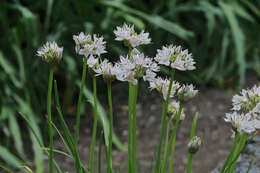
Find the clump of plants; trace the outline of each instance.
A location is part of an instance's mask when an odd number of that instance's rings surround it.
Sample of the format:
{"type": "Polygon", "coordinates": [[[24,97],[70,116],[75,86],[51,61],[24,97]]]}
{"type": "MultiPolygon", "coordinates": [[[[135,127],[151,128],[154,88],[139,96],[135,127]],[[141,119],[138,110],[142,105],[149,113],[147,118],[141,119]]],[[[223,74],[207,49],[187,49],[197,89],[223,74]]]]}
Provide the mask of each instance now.
{"type": "MultiPolygon", "coordinates": [[[[127,55],[121,55],[116,63],[110,62],[108,58],[102,58],[106,52],[106,43],[102,36],[86,34],[82,32],[78,35],[73,36],[76,45],[75,50],[78,55],[82,57],[83,61],[82,79],[78,99],[75,135],[71,133],[64,120],[60,103],[57,83],[53,78],[54,70],[62,59],[63,48],[59,47],[55,42],[48,42],[41,48],[37,51],[37,55],[41,57],[50,67],[49,82],[47,98],[47,108],[49,136],[49,147],[46,153],[49,157],[49,172],[54,173],[54,167],[58,173],[62,172],[53,157],[53,153],[57,152],[53,147],[53,131],[58,130],[52,121],[51,108],[52,93],[54,83],[55,104],[57,108],[58,116],[62,130],[60,134],[63,136],[63,141],[69,153],[63,153],[73,159],[75,167],[76,173],[97,172],[101,172],[101,162],[95,163],[95,155],[94,151],[96,144],[98,113],[96,77],[102,77],[107,85],[109,112],[109,137],[105,144],[106,168],[107,173],[118,172],[113,166],[111,157],[113,133],[113,119],[112,96],[111,86],[114,80],[128,82],[129,86],[128,107],[128,147],[127,151],[128,159],[128,168],[123,172],[133,173],[137,172],[136,137],[136,105],[138,94],[138,87],[142,81],[148,82],[150,90],[156,90],[160,93],[161,101],[163,106],[161,118],[161,127],[160,136],[153,169],[155,173],[174,172],[174,158],[176,138],[177,131],[181,121],[185,120],[184,105],[199,93],[192,84],[182,84],[174,80],[175,70],[186,71],[195,69],[195,62],[191,54],[180,46],[170,45],[166,45],[156,51],[157,53],[154,58],[147,57],[144,53],[139,50],[139,46],[151,44],[151,39],[148,32],[141,31],[140,33],[136,32],[133,25],[124,24],[114,30],[115,40],[124,42],[122,43],[129,51],[127,55]],[[83,90],[86,80],[91,77],[93,82],[94,112],[93,133],[90,148],[90,158],[89,165],[83,165],[79,157],[78,144],[80,121],[80,112],[83,90]],[[170,78],[163,78],[158,75],[161,66],[168,68],[170,72],[170,78]],[[88,70],[91,76],[86,76],[88,70]],[[94,170],[96,164],[98,165],[98,169],[94,170]],[[170,130],[172,125],[174,130],[170,130]]],[[[260,127],[260,87],[255,85],[252,89],[242,90],[241,95],[235,95],[233,98],[233,104],[232,113],[226,114],[225,121],[231,123],[234,134],[234,143],[220,173],[233,173],[238,158],[250,139],[251,141],[260,127]]],[[[190,135],[190,141],[187,147],[188,153],[187,173],[191,173],[193,155],[199,150],[201,143],[200,137],[194,135],[198,116],[197,112],[193,120],[190,135]]],[[[100,149],[98,161],[100,161],[101,150],[100,149]]]]}

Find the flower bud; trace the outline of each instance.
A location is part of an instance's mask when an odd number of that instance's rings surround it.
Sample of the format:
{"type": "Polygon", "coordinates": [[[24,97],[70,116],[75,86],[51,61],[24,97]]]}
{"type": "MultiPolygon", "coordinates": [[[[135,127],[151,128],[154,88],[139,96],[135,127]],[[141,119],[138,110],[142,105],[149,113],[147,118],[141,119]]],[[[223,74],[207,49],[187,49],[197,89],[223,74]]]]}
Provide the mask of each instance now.
{"type": "Polygon", "coordinates": [[[50,65],[57,65],[61,59],[62,58],[63,48],[64,47],[57,47],[59,46],[55,43],[57,42],[48,42],[40,48],[37,52],[37,56],[43,57],[41,58],[50,65]]]}
{"type": "MultiPolygon", "coordinates": [[[[172,116],[172,120],[175,121],[177,120],[178,110],[179,112],[180,103],[175,101],[172,101],[168,106],[167,115],[170,119],[172,116]]],[[[180,115],[180,121],[183,121],[185,118],[185,114],[183,108],[180,115]]]]}
{"type": "Polygon", "coordinates": [[[190,141],[188,144],[188,149],[189,153],[194,154],[198,151],[201,145],[201,138],[197,136],[194,136],[190,141]]]}

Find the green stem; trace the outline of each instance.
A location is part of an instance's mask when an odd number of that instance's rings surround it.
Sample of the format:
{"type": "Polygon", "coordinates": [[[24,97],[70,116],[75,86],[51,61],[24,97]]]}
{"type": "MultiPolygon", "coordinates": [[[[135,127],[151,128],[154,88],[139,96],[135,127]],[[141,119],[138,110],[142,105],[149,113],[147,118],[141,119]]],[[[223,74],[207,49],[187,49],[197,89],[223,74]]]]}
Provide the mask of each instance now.
{"type": "Polygon", "coordinates": [[[93,128],[92,139],[91,144],[90,161],[90,173],[94,173],[94,155],[96,140],[97,123],[97,99],[96,82],[96,78],[97,77],[93,76],[93,83],[94,99],[94,123],[93,128]]]}
{"type": "Polygon", "coordinates": [[[239,139],[240,133],[237,131],[236,130],[235,136],[232,147],[231,146],[231,150],[226,160],[222,169],[221,168],[221,173],[225,173],[224,172],[226,168],[228,164],[229,165],[232,160],[232,157],[234,152],[237,145],[237,143],[239,139]]]}
{"type": "Polygon", "coordinates": [[[178,126],[179,126],[180,118],[184,103],[180,103],[180,105],[177,116],[174,127],[170,140],[169,144],[167,148],[166,155],[166,159],[164,161],[163,167],[163,171],[162,171],[163,173],[166,172],[167,165],[168,161],[168,159],[170,152],[170,147],[172,147],[171,157],[170,159],[170,163],[169,172],[173,172],[173,158],[175,150],[176,135],[178,126]]]}
{"type": "Polygon", "coordinates": [[[167,156],[167,151],[166,153],[167,150],[169,138],[170,124],[171,126],[172,120],[174,118],[171,117],[168,121],[166,131],[166,137],[164,151],[164,160],[165,160],[167,156]]]}
{"type": "MultiPolygon", "coordinates": [[[[190,140],[192,140],[192,139],[195,135],[195,131],[197,123],[198,115],[198,111],[195,115],[195,117],[193,119],[192,127],[190,135],[190,140]]],[[[192,165],[193,154],[189,152],[188,155],[187,171],[187,173],[191,173],[192,165]]]]}
{"type": "Polygon", "coordinates": [[[228,172],[233,173],[236,165],[236,163],[242,151],[243,150],[246,143],[246,142],[248,135],[247,133],[243,133],[238,144],[238,146],[235,153],[235,156],[229,167],[230,169],[230,171],[228,172]]]}
{"type": "Polygon", "coordinates": [[[53,173],[53,134],[52,125],[51,121],[52,123],[51,112],[51,102],[52,94],[53,80],[54,66],[52,66],[50,70],[49,77],[48,93],[47,98],[47,110],[48,118],[47,116],[48,120],[49,134],[50,149],[49,154],[50,152],[49,157],[49,172],[52,173],[53,173]]]}
{"type": "Polygon", "coordinates": [[[187,173],[191,173],[192,164],[193,154],[189,153],[188,156],[187,170],[187,173]]]}
{"type": "Polygon", "coordinates": [[[85,82],[86,77],[87,65],[87,58],[84,57],[83,63],[83,67],[82,76],[80,90],[77,106],[76,122],[75,137],[75,142],[74,142],[77,147],[78,143],[79,131],[80,125],[80,115],[81,111],[80,111],[82,99],[83,94],[83,90],[85,82]]]}
{"type": "Polygon", "coordinates": [[[107,165],[108,163],[107,168],[107,173],[112,173],[112,160],[111,156],[112,148],[112,141],[113,135],[112,137],[113,131],[112,133],[113,129],[113,117],[112,100],[112,95],[111,86],[111,82],[108,82],[107,87],[108,91],[108,95],[109,111],[110,118],[109,121],[109,143],[108,152],[108,156],[107,161],[108,159],[107,165]]]}
{"type": "Polygon", "coordinates": [[[128,114],[129,121],[128,119],[129,124],[128,131],[128,173],[132,173],[131,169],[132,167],[132,114],[131,112],[132,108],[133,92],[133,87],[131,83],[129,83],[129,88],[128,105],[128,112],[129,116],[128,114]]]}
{"type": "Polygon", "coordinates": [[[136,158],[137,160],[136,155],[136,105],[138,93],[138,82],[134,87],[133,85],[134,93],[134,97],[132,111],[132,128],[133,126],[132,131],[133,129],[132,134],[133,139],[132,142],[132,162],[133,160],[132,165],[132,172],[135,173],[136,171],[136,162],[137,164],[136,158]]]}
{"type": "Polygon", "coordinates": [[[156,164],[155,171],[157,173],[159,173],[161,160],[161,153],[163,140],[165,129],[166,113],[167,115],[168,104],[170,96],[170,94],[172,87],[174,76],[175,71],[176,70],[172,69],[171,74],[170,84],[169,85],[168,92],[166,100],[167,101],[163,101],[163,109],[162,113],[161,128],[159,143],[158,149],[157,152],[156,164]]]}

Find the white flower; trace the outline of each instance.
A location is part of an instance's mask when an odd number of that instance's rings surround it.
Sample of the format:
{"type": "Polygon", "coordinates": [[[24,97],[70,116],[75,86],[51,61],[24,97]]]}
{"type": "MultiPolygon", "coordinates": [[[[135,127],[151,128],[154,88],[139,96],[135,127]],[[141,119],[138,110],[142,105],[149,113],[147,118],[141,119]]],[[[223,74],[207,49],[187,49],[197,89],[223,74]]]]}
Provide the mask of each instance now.
{"type": "Polygon", "coordinates": [[[160,64],[167,66],[171,66],[171,68],[174,68],[182,71],[189,70],[194,70],[195,68],[195,63],[193,59],[191,54],[189,54],[187,49],[183,51],[179,45],[178,47],[171,45],[167,46],[163,46],[162,49],[158,49],[157,52],[157,53],[154,59],[160,64]]]}
{"type": "Polygon", "coordinates": [[[146,33],[143,31],[139,34],[136,33],[132,24],[132,26],[125,24],[121,27],[117,27],[115,31],[114,29],[114,33],[116,37],[115,40],[121,41],[125,41],[134,48],[140,45],[150,44],[151,42],[151,38],[149,38],[149,33],[146,33]]]}
{"type": "Polygon", "coordinates": [[[96,72],[96,76],[102,75],[104,79],[105,80],[107,81],[111,81],[115,78],[116,74],[120,73],[118,66],[118,65],[113,66],[113,64],[106,59],[105,59],[93,70],[96,72]]]}
{"type": "Polygon", "coordinates": [[[155,80],[156,74],[156,73],[150,70],[146,70],[146,72],[144,76],[143,77],[144,81],[151,81],[155,80]]]}
{"type": "MultiPolygon", "coordinates": [[[[174,118],[175,120],[178,113],[180,107],[180,103],[176,101],[173,100],[170,104],[169,102],[167,115],[171,117],[172,116],[173,116],[173,120],[174,118]]],[[[185,118],[185,113],[183,108],[180,115],[180,120],[184,120],[185,118]]]]}
{"type": "Polygon", "coordinates": [[[61,60],[63,51],[63,47],[57,47],[59,46],[55,43],[57,42],[46,42],[46,44],[45,44],[40,48],[39,48],[37,52],[37,56],[39,56],[43,58],[43,60],[52,65],[55,65],[56,64],[61,60]]]}
{"type": "Polygon", "coordinates": [[[130,43],[132,47],[136,47],[140,45],[144,45],[149,44],[151,43],[151,39],[149,37],[149,33],[144,33],[144,31],[143,31],[138,35],[132,35],[129,40],[129,44],[130,43]]]}
{"type": "Polygon", "coordinates": [[[130,55],[130,57],[126,56],[127,57],[120,56],[120,60],[117,64],[117,68],[119,72],[116,74],[116,78],[121,81],[127,81],[133,83],[134,85],[137,84],[138,79],[139,79],[143,77],[143,79],[149,81],[154,79],[156,75],[154,72],[158,71],[159,69],[158,65],[149,58],[144,56],[144,54],[139,52],[137,49],[133,49],[133,50],[130,55]]]}
{"type": "Polygon", "coordinates": [[[80,48],[81,50],[84,46],[84,45],[88,44],[92,42],[91,35],[87,34],[89,35],[86,35],[82,32],[81,31],[79,35],[73,35],[73,40],[74,40],[76,44],[75,49],[76,53],[79,53],[80,52],[80,48]]]}
{"type": "MultiPolygon", "coordinates": [[[[168,79],[163,79],[160,77],[156,78],[154,80],[150,81],[150,89],[155,89],[159,91],[162,95],[164,100],[166,100],[169,88],[170,82],[168,79]]],[[[174,94],[175,96],[177,90],[180,86],[178,82],[173,81],[173,82],[170,94],[170,98],[174,97],[174,94]]]]}
{"type": "Polygon", "coordinates": [[[198,90],[195,90],[193,85],[191,84],[189,85],[181,85],[183,86],[179,88],[177,92],[177,96],[180,101],[186,102],[198,94],[198,90]]]}
{"type": "Polygon", "coordinates": [[[131,34],[132,33],[134,32],[134,28],[133,24],[132,26],[125,24],[121,27],[117,26],[115,31],[114,29],[114,33],[116,37],[115,41],[116,40],[120,41],[125,40],[130,40],[131,34]]]}
{"type": "Polygon", "coordinates": [[[236,112],[232,112],[234,113],[227,113],[225,118],[223,119],[227,122],[230,122],[234,130],[236,130],[240,132],[251,133],[255,131],[256,130],[255,127],[256,125],[254,121],[250,120],[250,117],[243,114],[239,114],[236,112]]]}
{"type": "Polygon", "coordinates": [[[76,44],[75,48],[76,52],[80,55],[85,55],[83,56],[87,57],[90,55],[95,55],[99,56],[104,53],[106,53],[105,46],[106,42],[105,42],[103,37],[98,37],[94,34],[92,40],[92,36],[88,34],[89,35],[85,35],[82,31],[77,37],[77,35],[73,35],[73,38],[76,44]]]}
{"type": "Polygon", "coordinates": [[[251,89],[246,89],[248,90],[243,89],[240,93],[240,95],[236,95],[232,98],[233,106],[232,110],[238,111],[242,111],[246,113],[252,110],[260,101],[260,86],[255,86],[251,89]]]}
{"type": "Polygon", "coordinates": [[[88,67],[92,69],[98,64],[98,59],[91,55],[88,59],[87,62],[88,67]]]}

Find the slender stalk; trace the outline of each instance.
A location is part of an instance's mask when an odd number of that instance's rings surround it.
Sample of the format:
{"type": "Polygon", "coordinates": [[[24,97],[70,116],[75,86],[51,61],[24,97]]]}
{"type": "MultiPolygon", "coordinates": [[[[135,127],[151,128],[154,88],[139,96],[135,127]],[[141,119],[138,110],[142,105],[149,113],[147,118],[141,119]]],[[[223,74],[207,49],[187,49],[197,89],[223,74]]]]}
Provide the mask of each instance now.
{"type": "Polygon", "coordinates": [[[187,171],[185,172],[190,173],[191,173],[192,164],[193,154],[190,153],[188,154],[188,158],[187,171]]]}
{"type": "Polygon", "coordinates": [[[221,173],[225,173],[224,172],[226,168],[230,163],[232,161],[232,157],[233,155],[238,142],[240,134],[238,131],[236,131],[235,136],[232,147],[231,146],[231,150],[224,164],[222,170],[221,168],[221,173]]]}
{"type": "Polygon", "coordinates": [[[103,137],[103,133],[101,133],[99,140],[99,144],[98,159],[98,173],[102,173],[101,172],[102,163],[101,165],[102,161],[101,159],[103,158],[101,157],[102,155],[102,149],[103,137]]]}
{"type": "Polygon", "coordinates": [[[49,133],[49,139],[50,145],[49,143],[50,147],[48,148],[50,148],[49,155],[49,172],[52,173],[53,173],[53,134],[52,125],[51,121],[52,123],[51,112],[51,100],[52,96],[53,80],[54,66],[52,66],[50,70],[49,77],[48,93],[47,98],[47,112],[48,116],[47,117],[48,121],[49,133]]]}
{"type": "Polygon", "coordinates": [[[174,118],[171,117],[168,121],[166,131],[165,147],[164,150],[164,161],[166,159],[167,155],[167,151],[169,138],[170,124],[171,126],[172,120],[174,118]]]}
{"type": "Polygon", "coordinates": [[[91,144],[90,161],[90,173],[94,173],[94,155],[96,140],[97,123],[97,99],[96,82],[96,78],[97,77],[93,76],[93,84],[94,100],[94,123],[93,128],[92,139],[91,144]]]}
{"type": "Polygon", "coordinates": [[[246,143],[246,142],[248,135],[247,133],[243,133],[238,144],[238,146],[235,153],[235,156],[232,162],[229,167],[230,168],[229,172],[232,173],[233,173],[236,165],[236,163],[242,151],[243,150],[246,143]]]}
{"type": "MultiPolygon", "coordinates": [[[[190,140],[192,140],[192,139],[195,135],[195,131],[197,123],[198,115],[198,111],[195,115],[195,117],[193,119],[192,127],[190,136],[190,140]]],[[[187,173],[191,173],[192,165],[193,154],[189,152],[188,155],[187,171],[187,173]]]]}
{"type": "Polygon", "coordinates": [[[108,154],[108,158],[107,158],[108,160],[107,165],[108,163],[107,168],[107,173],[112,173],[112,160],[111,156],[112,148],[112,141],[113,135],[112,137],[113,132],[112,134],[113,128],[113,117],[112,100],[112,95],[111,86],[111,82],[109,82],[107,83],[108,95],[109,111],[110,118],[109,121],[109,139],[108,154]]]}
{"type": "Polygon", "coordinates": [[[137,161],[136,154],[136,105],[138,93],[138,82],[134,87],[133,85],[134,93],[134,97],[132,111],[132,128],[133,126],[132,131],[133,129],[132,134],[133,139],[132,142],[132,161],[133,159],[132,168],[132,172],[135,173],[136,171],[136,165],[137,161]]]}
{"type": "Polygon", "coordinates": [[[167,96],[166,101],[163,101],[163,109],[162,114],[161,127],[161,131],[160,135],[159,144],[157,152],[157,156],[156,163],[155,172],[158,173],[159,173],[161,160],[161,153],[163,140],[165,129],[166,113],[167,115],[168,104],[170,96],[170,94],[172,87],[174,76],[175,71],[176,70],[172,69],[171,74],[170,82],[167,96]]]}
{"type": "Polygon", "coordinates": [[[75,142],[74,142],[77,147],[78,144],[79,131],[80,125],[80,115],[81,111],[80,111],[82,99],[83,91],[84,86],[86,77],[87,65],[87,60],[84,56],[83,65],[82,77],[81,82],[80,91],[78,99],[77,107],[76,122],[75,137],[75,142]]]}
{"type": "Polygon", "coordinates": [[[128,112],[129,116],[128,114],[129,121],[128,119],[129,124],[128,131],[128,173],[133,173],[131,172],[132,164],[132,114],[131,112],[132,108],[133,92],[133,87],[131,83],[129,83],[129,88],[128,105],[128,112]]]}
{"type": "Polygon", "coordinates": [[[180,117],[183,107],[184,104],[182,103],[180,103],[180,105],[177,116],[174,127],[170,140],[168,147],[167,146],[166,159],[164,160],[163,167],[163,171],[162,171],[163,173],[166,172],[167,165],[168,161],[168,159],[170,152],[170,147],[172,147],[171,157],[170,162],[169,172],[173,172],[173,158],[175,150],[176,135],[178,126],[180,121],[180,117]]]}

